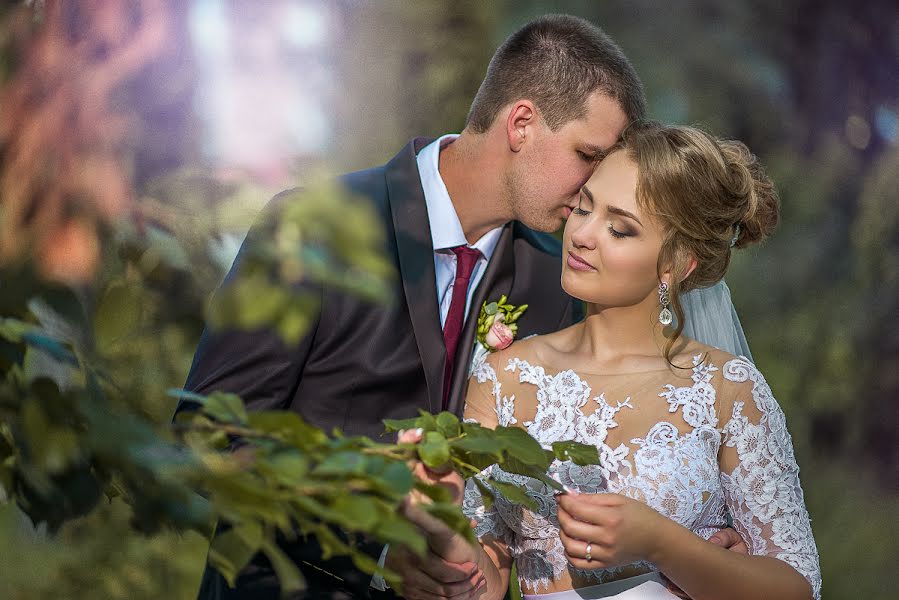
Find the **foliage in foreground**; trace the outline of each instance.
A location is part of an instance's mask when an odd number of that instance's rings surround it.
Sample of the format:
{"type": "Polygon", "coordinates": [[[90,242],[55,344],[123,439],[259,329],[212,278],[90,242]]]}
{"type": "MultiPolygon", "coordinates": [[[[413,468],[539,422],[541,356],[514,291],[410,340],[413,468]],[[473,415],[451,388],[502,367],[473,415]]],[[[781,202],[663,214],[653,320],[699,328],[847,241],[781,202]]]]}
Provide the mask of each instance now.
{"type": "MultiPolygon", "coordinates": [[[[6,297],[0,332],[3,379],[0,383],[0,492],[49,535],[48,544],[70,524],[108,510],[111,501],[128,515],[129,528],[147,535],[194,531],[210,537],[216,522],[226,521],[230,527],[213,538],[208,560],[231,582],[256,552],[264,552],[274,566],[286,591],[303,587],[300,573],[276,543],[275,538],[314,534],[327,555],[348,554],[359,568],[374,573],[377,563],[356,549],[355,540],[365,537],[425,552],[426,542],[400,509],[409,491],[417,489],[432,500],[424,509],[474,541],[470,525],[446,490],[415,480],[407,463],[416,459],[433,468],[448,463],[467,478],[498,462],[505,470],[534,477],[555,488],[560,486],[544,474],[554,458],[597,463],[597,449],[567,442],[546,451],[521,428],[486,429],[446,413],[387,423],[389,430],[421,427],[425,435],[419,444],[389,444],[323,431],[303,421],[295,412],[246,410],[240,397],[218,392],[205,397],[172,388],[168,394],[195,406],[170,423],[168,414],[153,414],[147,408],[161,403],[160,380],[176,372],[167,366],[171,340],[189,340],[194,322],[181,304],[198,293],[186,290],[189,275],[214,258],[210,249],[179,243],[178,231],[154,227],[141,233],[122,226],[108,238],[111,251],[95,286],[76,290],[28,278],[27,265],[12,273],[20,284],[18,297],[6,297]]],[[[241,258],[241,269],[210,305],[211,321],[219,327],[271,327],[290,344],[301,336],[315,306],[308,301],[306,284],[332,287],[383,302],[390,270],[380,253],[383,235],[364,204],[355,203],[336,187],[313,187],[283,203],[274,229],[258,244],[248,244],[241,258]]],[[[490,483],[512,501],[532,506],[534,501],[518,488],[499,482],[490,483]]],[[[402,585],[391,572],[386,574],[395,585],[402,585]]]]}

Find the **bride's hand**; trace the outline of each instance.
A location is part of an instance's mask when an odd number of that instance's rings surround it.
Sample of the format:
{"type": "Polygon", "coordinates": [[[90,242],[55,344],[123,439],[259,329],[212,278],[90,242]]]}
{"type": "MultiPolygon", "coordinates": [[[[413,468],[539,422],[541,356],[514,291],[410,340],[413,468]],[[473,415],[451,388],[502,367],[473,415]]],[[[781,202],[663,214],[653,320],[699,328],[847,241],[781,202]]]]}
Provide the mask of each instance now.
{"type": "Polygon", "coordinates": [[[642,502],[615,493],[587,494],[570,493],[556,496],[561,539],[569,562],[577,568],[590,570],[628,564],[641,560],[651,560],[658,543],[660,528],[672,522],[642,502]],[[587,560],[587,547],[590,543],[590,561],[587,560]]]}

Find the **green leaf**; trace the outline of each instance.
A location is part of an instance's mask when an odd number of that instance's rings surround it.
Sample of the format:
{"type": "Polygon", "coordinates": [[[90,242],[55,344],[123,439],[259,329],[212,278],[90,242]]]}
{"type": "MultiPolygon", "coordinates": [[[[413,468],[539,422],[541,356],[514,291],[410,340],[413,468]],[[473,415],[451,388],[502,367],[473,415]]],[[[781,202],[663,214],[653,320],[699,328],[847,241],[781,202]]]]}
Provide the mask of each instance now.
{"type": "Polygon", "coordinates": [[[412,488],[415,482],[415,479],[408,467],[403,462],[389,462],[377,472],[372,474],[371,482],[381,493],[391,497],[400,498],[406,495],[412,488]]]}
{"type": "Polygon", "coordinates": [[[305,449],[312,448],[323,444],[328,441],[328,437],[322,430],[307,423],[297,413],[286,411],[254,411],[248,414],[247,421],[249,426],[261,432],[272,434],[281,437],[290,444],[305,449]]]}
{"type": "Polygon", "coordinates": [[[260,548],[263,542],[263,530],[261,524],[255,521],[240,523],[223,533],[217,535],[213,538],[209,551],[209,562],[224,576],[229,586],[233,588],[238,574],[245,567],[260,548]]]}
{"type": "Polygon", "coordinates": [[[419,409],[420,418],[419,416],[417,427],[421,428],[425,432],[437,431],[437,426],[435,417],[430,413],[426,411],[419,409]]]}
{"type": "Polygon", "coordinates": [[[383,518],[373,532],[373,535],[387,543],[403,545],[419,556],[423,556],[427,550],[427,542],[418,527],[413,525],[396,513],[387,513],[383,518]]]}
{"type": "Polygon", "coordinates": [[[462,513],[461,507],[452,503],[446,503],[436,502],[431,504],[421,505],[421,508],[431,515],[439,519],[454,531],[462,535],[471,543],[477,543],[469,518],[462,513]]]}
{"type": "Polygon", "coordinates": [[[443,435],[435,431],[430,431],[425,434],[424,440],[418,445],[418,454],[424,464],[431,468],[438,468],[446,464],[450,459],[450,449],[446,439],[443,435]]]}
{"type": "Polygon", "coordinates": [[[552,460],[548,452],[543,449],[538,442],[523,429],[518,427],[506,427],[500,426],[494,430],[497,439],[502,441],[506,451],[522,462],[540,468],[543,472],[548,468],[552,460]]]}
{"type": "Polygon", "coordinates": [[[492,489],[487,486],[479,477],[475,477],[474,480],[476,485],[480,491],[482,496],[482,502],[487,510],[491,509],[495,500],[495,494],[492,489]]]}
{"type": "Polygon", "coordinates": [[[456,451],[473,454],[482,454],[493,458],[493,462],[497,462],[502,459],[504,446],[493,439],[488,435],[479,432],[468,430],[464,436],[450,442],[451,448],[456,451]]]}
{"type": "Polygon", "coordinates": [[[303,590],[305,587],[305,583],[299,570],[292,560],[272,541],[264,539],[260,547],[270,562],[277,575],[282,595],[303,590]]]}
{"type": "MultiPolygon", "coordinates": [[[[547,467],[536,467],[530,464],[521,462],[513,456],[506,456],[500,466],[506,472],[522,475],[536,479],[540,481],[549,487],[559,490],[562,489],[561,484],[546,475],[546,471],[547,467]]],[[[551,456],[551,452],[547,451],[547,454],[551,456]]]]}
{"type": "Polygon", "coordinates": [[[498,302],[491,302],[484,307],[484,312],[488,315],[495,315],[498,310],[498,302]]]}
{"type": "Polygon", "coordinates": [[[221,392],[214,392],[206,398],[203,405],[202,412],[215,420],[226,423],[246,424],[247,420],[247,412],[243,403],[239,396],[233,394],[221,392]]]}
{"type": "Polygon", "coordinates": [[[34,329],[34,325],[22,321],[14,318],[2,318],[0,321],[0,337],[4,338],[12,342],[17,343],[21,342],[24,334],[34,329]]]}
{"type": "Polygon", "coordinates": [[[286,344],[291,345],[298,343],[309,327],[313,317],[318,314],[318,297],[294,295],[293,299],[285,306],[277,325],[277,331],[286,344]]]}
{"type": "Polygon", "coordinates": [[[78,365],[78,360],[74,353],[59,341],[36,331],[32,330],[23,334],[22,339],[24,342],[33,347],[41,350],[57,361],[71,365],[78,365]]]}
{"type": "Polygon", "coordinates": [[[351,558],[355,566],[360,570],[368,574],[373,574],[378,568],[378,561],[367,555],[359,551],[353,550],[350,555],[351,558]]]}
{"type": "Polygon", "coordinates": [[[581,466],[588,465],[599,465],[600,461],[598,449],[594,446],[571,441],[565,441],[561,442],[554,442],[552,446],[554,454],[559,460],[570,460],[576,464],[581,466]]]}
{"type": "Polygon", "coordinates": [[[419,418],[413,418],[400,420],[388,419],[383,420],[387,432],[395,432],[403,430],[412,430],[418,428],[419,418]]]}
{"type": "Polygon", "coordinates": [[[414,484],[414,488],[428,497],[435,502],[450,503],[453,501],[449,491],[442,486],[429,484],[420,480],[416,480],[414,484]]]}
{"type": "Polygon", "coordinates": [[[445,411],[438,414],[436,418],[437,429],[446,439],[458,437],[461,433],[461,428],[459,419],[452,413],[445,411]]]}
{"type": "Polygon", "coordinates": [[[280,451],[276,452],[259,462],[260,468],[267,468],[276,481],[289,486],[300,484],[304,481],[309,466],[307,457],[302,454],[296,449],[285,449],[280,451]]]}
{"type": "Polygon", "coordinates": [[[253,329],[274,324],[290,301],[290,297],[288,293],[283,287],[272,285],[264,274],[255,274],[247,277],[238,277],[233,286],[233,291],[237,306],[238,314],[238,324],[247,329],[253,329]]]}
{"type": "Polygon", "coordinates": [[[537,511],[538,507],[536,501],[527,495],[523,489],[515,485],[508,483],[496,481],[491,479],[489,483],[495,490],[509,501],[526,507],[533,511],[537,511]]]}
{"type": "Polygon", "coordinates": [[[332,510],[341,516],[342,523],[356,531],[369,532],[374,529],[379,520],[379,505],[369,497],[361,495],[357,496],[343,495],[337,497],[331,506],[332,510]]]}
{"type": "Polygon", "coordinates": [[[190,269],[190,261],[186,252],[176,237],[165,231],[152,225],[145,228],[147,238],[150,243],[150,247],[147,251],[148,254],[152,253],[160,258],[168,265],[174,268],[185,271],[190,269]]]}
{"type": "Polygon", "coordinates": [[[360,476],[366,473],[366,456],[357,452],[347,451],[344,451],[326,456],[322,461],[312,472],[317,476],[335,476],[339,477],[352,476],[360,476]]]}
{"type": "Polygon", "coordinates": [[[106,351],[116,342],[124,339],[131,334],[136,327],[140,318],[141,310],[141,299],[139,290],[123,281],[119,281],[111,285],[106,291],[94,315],[94,333],[97,346],[101,351],[106,351]]]}

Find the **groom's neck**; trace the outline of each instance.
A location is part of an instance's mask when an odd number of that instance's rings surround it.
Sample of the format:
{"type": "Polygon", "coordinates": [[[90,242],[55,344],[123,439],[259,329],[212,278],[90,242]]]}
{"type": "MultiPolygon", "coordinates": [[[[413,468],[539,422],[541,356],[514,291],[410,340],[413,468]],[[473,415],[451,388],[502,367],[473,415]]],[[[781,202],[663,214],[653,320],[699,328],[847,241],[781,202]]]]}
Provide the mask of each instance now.
{"type": "Polygon", "coordinates": [[[505,204],[503,189],[503,165],[501,157],[493,150],[496,140],[490,140],[493,133],[475,134],[466,130],[452,143],[441,150],[439,160],[439,171],[452,201],[468,243],[473,244],[489,231],[503,225],[513,219],[509,209],[505,204]]]}

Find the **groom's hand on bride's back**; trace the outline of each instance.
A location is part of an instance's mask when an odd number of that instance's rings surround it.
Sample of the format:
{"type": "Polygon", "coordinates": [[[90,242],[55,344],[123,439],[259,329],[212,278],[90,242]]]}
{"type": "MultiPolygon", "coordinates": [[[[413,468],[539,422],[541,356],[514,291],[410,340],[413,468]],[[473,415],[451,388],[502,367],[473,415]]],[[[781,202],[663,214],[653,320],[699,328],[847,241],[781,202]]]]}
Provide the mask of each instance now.
{"type": "MultiPolygon", "coordinates": [[[[731,528],[725,528],[710,536],[709,541],[728,550],[743,554],[748,554],[748,547],[738,532],[731,528]]],[[[668,588],[674,595],[685,600],[689,600],[691,598],[672,582],[666,578],[665,581],[668,588]]]]}
{"type": "Polygon", "coordinates": [[[748,547],[738,532],[731,528],[726,528],[717,532],[710,537],[709,541],[726,549],[743,554],[748,554],[748,547]]]}

